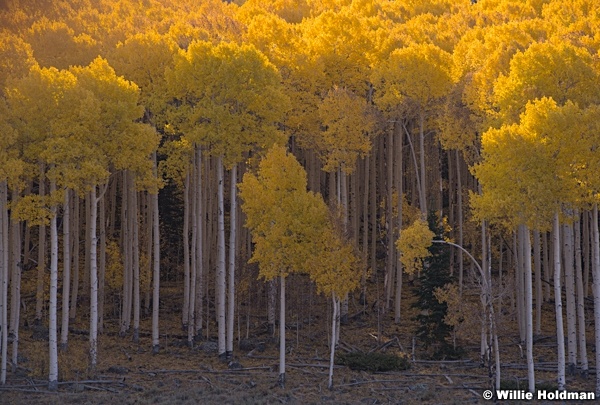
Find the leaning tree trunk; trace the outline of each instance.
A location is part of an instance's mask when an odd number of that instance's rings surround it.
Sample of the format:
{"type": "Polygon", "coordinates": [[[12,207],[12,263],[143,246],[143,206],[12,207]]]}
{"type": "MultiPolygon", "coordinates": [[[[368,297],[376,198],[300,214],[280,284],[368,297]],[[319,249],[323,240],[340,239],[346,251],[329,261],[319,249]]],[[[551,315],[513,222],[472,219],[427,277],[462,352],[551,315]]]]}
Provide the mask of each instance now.
{"type": "Polygon", "coordinates": [[[330,355],[329,374],[328,387],[330,390],[333,389],[333,374],[335,354],[335,350],[337,343],[337,339],[336,337],[338,333],[337,326],[338,328],[338,319],[340,315],[339,309],[340,305],[339,299],[337,299],[336,294],[332,293],[333,314],[332,315],[332,329],[331,340],[330,355]]]}

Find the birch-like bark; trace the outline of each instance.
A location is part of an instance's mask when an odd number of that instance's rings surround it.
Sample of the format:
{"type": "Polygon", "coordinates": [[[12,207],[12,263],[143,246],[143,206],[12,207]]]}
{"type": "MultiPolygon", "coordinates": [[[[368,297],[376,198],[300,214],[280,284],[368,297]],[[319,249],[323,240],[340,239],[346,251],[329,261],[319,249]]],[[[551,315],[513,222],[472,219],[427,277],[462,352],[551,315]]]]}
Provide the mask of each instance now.
{"type": "MultiPolygon", "coordinates": [[[[21,253],[21,237],[20,222],[11,218],[11,260],[12,275],[11,278],[11,315],[10,332],[13,338],[12,347],[12,354],[11,358],[12,372],[15,374],[18,362],[19,328],[20,318],[21,296],[21,265],[20,261],[21,253]]],[[[13,189],[12,194],[12,202],[15,203],[19,197],[19,193],[13,189]]]]}
{"type": "MultiPolygon", "coordinates": [[[[591,240],[592,244],[591,248],[592,254],[592,288],[594,303],[594,316],[595,344],[596,348],[600,348],[600,234],[598,226],[598,205],[594,204],[592,212],[592,219],[590,225],[591,240]]],[[[596,388],[595,390],[596,396],[600,396],[600,372],[596,372],[596,388]]],[[[600,365],[600,350],[595,350],[595,361],[596,365],[600,365]]]]}
{"type": "Polygon", "coordinates": [[[524,304],[525,314],[526,336],[526,354],[528,374],[528,384],[529,392],[534,393],[535,391],[535,376],[533,356],[533,301],[532,297],[533,293],[532,283],[531,246],[529,230],[526,225],[521,225],[521,236],[523,240],[523,254],[525,285],[525,300],[524,304]]]}
{"type": "Polygon", "coordinates": [[[535,295],[536,311],[535,334],[540,335],[541,333],[542,304],[543,299],[542,292],[541,262],[540,235],[539,231],[535,229],[533,231],[533,240],[534,262],[535,284],[535,295]]]}
{"type": "Polygon", "coordinates": [[[89,349],[90,369],[93,373],[96,369],[98,348],[97,342],[98,336],[98,288],[97,265],[97,215],[98,200],[96,186],[93,186],[89,195],[90,201],[89,229],[90,241],[90,269],[89,273],[90,277],[90,310],[89,349]]]}
{"type": "Polygon", "coordinates": [[[581,231],[580,220],[579,219],[574,223],[575,261],[575,276],[576,290],[577,294],[576,299],[577,324],[578,328],[578,336],[579,356],[582,372],[587,377],[589,367],[586,346],[585,310],[583,277],[582,260],[581,231]]]}
{"type": "Polygon", "coordinates": [[[78,194],[74,192],[73,199],[73,210],[72,233],[73,247],[72,251],[73,261],[72,273],[73,277],[72,286],[70,297],[71,300],[69,316],[71,322],[75,320],[78,301],[79,279],[79,255],[80,251],[79,247],[80,235],[80,200],[78,194]]]}
{"type": "Polygon", "coordinates": [[[132,216],[132,249],[133,263],[132,261],[133,269],[133,324],[133,341],[138,344],[139,341],[140,309],[140,260],[139,235],[139,222],[138,193],[135,189],[134,184],[132,184],[131,216],[132,216]]]}
{"type": "Polygon", "coordinates": [[[237,229],[237,165],[234,165],[231,170],[230,206],[230,228],[229,251],[228,272],[227,287],[228,291],[227,308],[227,318],[226,355],[228,359],[232,357],[233,353],[234,320],[235,302],[235,274],[237,229]]]}
{"type": "Polygon", "coordinates": [[[69,189],[64,190],[63,215],[63,221],[62,225],[63,231],[63,273],[62,296],[62,306],[61,341],[60,346],[61,350],[66,351],[68,347],[69,310],[69,293],[71,269],[71,236],[70,221],[72,204],[71,206],[71,193],[69,189]]]}
{"type": "Polygon", "coordinates": [[[565,388],[565,352],[562,308],[561,265],[561,254],[560,231],[559,216],[558,212],[555,212],[553,222],[553,243],[554,265],[554,288],[555,308],[557,335],[557,378],[558,390],[563,391],[565,388]]]}
{"type": "Polygon", "coordinates": [[[574,375],[577,362],[577,340],[576,317],[574,266],[574,255],[573,228],[572,224],[566,224],[562,226],[564,238],[563,242],[564,248],[564,276],[566,304],[567,326],[567,350],[568,354],[567,371],[570,375],[574,375]]]}
{"type": "Polygon", "coordinates": [[[98,262],[98,332],[102,334],[103,330],[105,291],[106,265],[106,208],[105,203],[106,199],[104,195],[99,198],[98,207],[98,221],[100,225],[98,232],[99,237],[98,262]]]}
{"type": "MultiPolygon", "coordinates": [[[[50,259],[50,280],[49,303],[49,379],[48,390],[55,391],[58,387],[58,359],[57,324],[57,301],[58,279],[58,241],[57,218],[57,210],[55,204],[51,209],[50,232],[50,248],[51,252],[50,259]]],[[[50,184],[50,193],[53,194],[56,190],[56,183],[53,179],[50,184]]]]}
{"type": "Polygon", "coordinates": [[[328,387],[330,390],[333,389],[333,371],[334,367],[335,351],[337,343],[336,339],[339,314],[339,301],[334,293],[332,293],[333,314],[332,315],[332,329],[331,340],[330,355],[329,372],[328,387]]]}

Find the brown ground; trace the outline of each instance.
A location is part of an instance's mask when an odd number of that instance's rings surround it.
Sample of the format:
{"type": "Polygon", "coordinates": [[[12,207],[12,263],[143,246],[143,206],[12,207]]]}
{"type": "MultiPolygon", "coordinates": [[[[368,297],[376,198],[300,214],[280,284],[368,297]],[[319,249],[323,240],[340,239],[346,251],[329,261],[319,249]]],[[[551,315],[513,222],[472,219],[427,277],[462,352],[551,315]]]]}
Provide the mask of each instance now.
{"type": "MultiPolygon", "coordinates": [[[[327,342],[328,309],[325,301],[315,299],[312,310],[315,321],[304,320],[296,329],[294,307],[288,313],[288,346],[286,387],[281,389],[277,384],[278,370],[278,344],[267,336],[260,317],[252,318],[248,332],[251,344],[265,342],[264,350],[237,349],[235,360],[241,368],[232,368],[218,360],[210,345],[200,341],[193,350],[187,347],[179,325],[180,314],[172,311],[177,307],[178,289],[163,287],[161,326],[175,334],[162,334],[160,354],[154,355],[150,351],[149,319],[143,320],[140,344],[134,344],[129,336],[121,338],[116,335],[117,321],[107,323],[105,334],[101,335],[98,371],[92,376],[86,371],[87,335],[71,333],[69,352],[60,354],[60,384],[58,392],[48,392],[44,378],[47,374],[47,340],[34,340],[36,336],[31,327],[23,326],[21,333],[21,368],[14,374],[9,372],[7,385],[0,388],[0,404],[279,404],[450,404],[485,403],[480,394],[491,384],[487,368],[479,366],[478,338],[463,342],[468,354],[464,360],[452,362],[430,362],[423,360],[426,354],[417,346],[411,368],[405,371],[378,373],[351,370],[343,366],[336,366],[333,391],[327,390],[328,354],[327,342]]],[[[408,289],[403,311],[407,320],[396,326],[390,313],[380,315],[382,332],[379,343],[377,339],[377,311],[370,305],[366,314],[355,318],[349,324],[342,327],[340,351],[356,348],[365,351],[376,349],[384,343],[397,338],[384,349],[410,356],[415,325],[411,318],[415,311],[410,308],[408,289]]],[[[515,326],[502,328],[501,343],[502,379],[526,387],[526,366],[519,347],[515,326]]],[[[554,322],[543,324],[543,335],[535,345],[536,381],[554,384],[555,374],[552,369],[556,352],[554,322]]],[[[568,376],[567,383],[570,390],[594,390],[594,377],[568,376]]],[[[553,306],[549,303],[544,306],[544,319],[553,321],[553,306]]],[[[72,326],[76,330],[86,330],[84,320],[72,326]]],[[[590,325],[588,344],[592,348],[593,329],[590,325]]],[[[245,338],[246,324],[239,327],[245,338]]],[[[351,314],[359,308],[355,301],[351,314]]],[[[302,303],[290,299],[290,305],[302,303]]]]}

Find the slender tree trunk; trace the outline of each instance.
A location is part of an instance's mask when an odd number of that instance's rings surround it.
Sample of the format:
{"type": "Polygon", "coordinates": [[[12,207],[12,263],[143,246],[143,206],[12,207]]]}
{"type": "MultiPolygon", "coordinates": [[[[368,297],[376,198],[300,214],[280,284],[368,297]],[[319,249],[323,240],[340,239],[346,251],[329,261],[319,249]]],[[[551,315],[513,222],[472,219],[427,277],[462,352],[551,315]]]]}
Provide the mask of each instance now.
{"type": "MultiPolygon", "coordinates": [[[[598,226],[598,205],[594,204],[592,212],[592,219],[590,225],[592,248],[592,287],[594,302],[594,316],[595,344],[596,348],[600,348],[600,234],[598,226]]],[[[600,396],[600,372],[596,371],[596,387],[595,391],[597,396],[600,396]]],[[[597,370],[600,363],[600,350],[595,350],[595,362],[597,370]]]]}
{"type": "Polygon", "coordinates": [[[98,203],[96,186],[93,186],[89,195],[90,201],[89,230],[89,234],[91,238],[90,251],[90,318],[89,341],[90,345],[89,350],[90,366],[90,370],[94,373],[96,369],[98,348],[97,342],[98,338],[98,288],[97,265],[97,236],[96,229],[97,211],[98,203]]]}
{"type": "Polygon", "coordinates": [[[281,388],[284,388],[285,384],[285,364],[286,344],[285,340],[286,338],[285,321],[286,319],[285,314],[286,310],[285,305],[286,305],[285,294],[285,278],[282,274],[280,277],[280,308],[279,331],[280,336],[279,359],[279,373],[278,382],[281,388]]]}
{"type": "MultiPolygon", "coordinates": [[[[160,249],[159,216],[158,191],[157,189],[155,194],[151,194],[153,219],[153,291],[152,326],[152,349],[154,354],[158,353],[159,349],[159,302],[160,280],[160,249]]],[[[153,173],[156,179],[157,175],[157,160],[156,151],[153,154],[153,173]]]]}
{"type": "Polygon", "coordinates": [[[9,222],[7,206],[8,194],[6,181],[1,181],[0,184],[0,331],[1,335],[0,340],[1,357],[0,370],[0,384],[6,384],[7,364],[8,326],[8,313],[7,309],[8,303],[8,285],[9,259],[8,222],[9,222]]]}
{"type": "Polygon", "coordinates": [[[61,350],[66,351],[68,347],[69,310],[69,292],[70,284],[71,262],[71,231],[70,227],[71,207],[71,193],[69,189],[66,189],[64,193],[63,212],[63,221],[62,225],[63,229],[63,274],[62,297],[62,313],[61,336],[61,342],[60,344],[61,350]]]}
{"type": "Polygon", "coordinates": [[[582,255],[580,218],[578,218],[574,225],[575,245],[575,277],[577,297],[576,307],[578,330],[578,340],[580,360],[582,372],[586,377],[588,373],[588,364],[585,321],[585,302],[582,268],[582,255]]]}
{"type": "Polygon", "coordinates": [[[105,196],[101,196],[99,199],[99,214],[98,214],[100,226],[98,230],[99,238],[98,272],[98,332],[103,333],[103,328],[105,296],[106,261],[106,217],[105,196]]]}
{"type": "Polygon", "coordinates": [[[533,301],[532,297],[533,293],[532,283],[531,246],[529,230],[527,226],[521,224],[521,236],[523,239],[524,244],[523,249],[524,255],[523,259],[524,263],[525,289],[525,313],[526,335],[526,352],[528,372],[528,384],[529,392],[534,393],[535,391],[535,377],[533,355],[533,301]]]}
{"type": "Polygon", "coordinates": [[[574,257],[573,228],[572,224],[564,224],[563,228],[564,242],[563,240],[564,250],[564,275],[566,304],[568,357],[567,371],[570,375],[574,375],[577,363],[577,340],[576,317],[574,266],[574,257]]]}
{"type": "Polygon", "coordinates": [[[536,313],[535,334],[540,335],[541,333],[542,304],[543,299],[542,294],[541,260],[540,239],[540,234],[538,230],[534,228],[533,233],[533,240],[534,262],[535,270],[534,268],[535,278],[535,291],[536,313]]]}
{"type": "Polygon", "coordinates": [[[424,113],[421,109],[419,116],[419,141],[420,163],[420,176],[419,201],[422,215],[425,220],[427,216],[426,184],[425,156],[424,122],[424,113]]]}
{"type": "Polygon", "coordinates": [[[78,193],[73,193],[73,219],[72,223],[73,245],[72,255],[73,257],[73,268],[72,266],[73,282],[70,296],[71,300],[69,316],[71,321],[75,320],[78,301],[79,277],[79,256],[80,250],[79,246],[80,236],[80,203],[78,193]]]}
{"type": "Polygon", "coordinates": [[[188,181],[190,186],[188,193],[191,197],[190,207],[191,211],[192,231],[192,253],[191,257],[190,292],[188,318],[188,347],[193,347],[194,340],[196,329],[196,318],[202,315],[196,309],[196,305],[197,293],[196,289],[197,281],[197,273],[199,266],[198,262],[202,260],[202,244],[197,241],[201,238],[202,230],[198,225],[198,207],[203,203],[199,199],[197,190],[200,185],[200,174],[201,166],[197,162],[199,151],[195,150],[195,162],[193,168],[193,172],[189,175],[194,177],[188,181]]]}
{"type": "MultiPolygon", "coordinates": [[[[459,155],[459,151],[457,149],[455,152],[456,167],[457,183],[457,209],[458,231],[458,244],[463,246],[464,242],[463,231],[463,214],[462,197],[463,193],[462,188],[462,184],[461,167],[459,155]]],[[[459,269],[458,273],[459,293],[462,297],[463,286],[464,264],[463,253],[459,249],[458,257],[458,261],[459,269]]]]}
{"type": "Polygon", "coordinates": [[[386,189],[386,195],[387,199],[386,203],[387,235],[387,250],[386,265],[385,288],[386,294],[385,305],[386,311],[390,309],[390,305],[392,296],[394,282],[395,258],[394,252],[395,252],[394,228],[393,213],[393,169],[394,145],[393,136],[394,132],[393,129],[389,131],[387,139],[387,153],[386,166],[387,170],[386,189]]]}
{"type": "Polygon", "coordinates": [[[277,291],[276,278],[267,282],[267,320],[268,336],[274,336],[275,332],[276,314],[276,305],[277,291]]]}
{"type": "Polygon", "coordinates": [[[225,297],[226,281],[225,256],[225,238],[224,215],[224,178],[222,156],[217,157],[217,180],[218,190],[217,195],[218,199],[217,230],[218,237],[217,256],[217,264],[216,283],[217,289],[216,293],[218,334],[218,354],[220,359],[226,359],[226,323],[225,310],[226,306],[225,297]]]}
{"type": "MultiPolygon", "coordinates": [[[[41,224],[38,228],[39,232],[38,237],[38,254],[37,277],[36,304],[35,320],[34,323],[41,325],[45,299],[44,298],[44,286],[46,262],[46,226],[41,224]]],[[[39,196],[44,198],[46,194],[45,175],[45,166],[42,162],[40,165],[39,188],[39,196]]],[[[28,250],[28,246],[26,244],[26,250],[28,250]]]]}
{"type": "Polygon", "coordinates": [[[339,314],[339,301],[334,293],[332,293],[333,314],[332,315],[332,331],[331,340],[330,355],[329,372],[328,387],[330,390],[333,389],[333,373],[334,367],[335,351],[337,343],[336,339],[339,314]]]}
{"type": "Polygon", "coordinates": [[[121,215],[122,219],[122,239],[124,266],[124,275],[123,279],[121,325],[119,335],[124,337],[130,328],[133,290],[132,292],[133,277],[133,225],[132,220],[133,216],[131,211],[132,191],[133,189],[131,176],[128,171],[123,171],[123,178],[122,211],[121,215]]]}
{"type": "Polygon", "coordinates": [[[139,233],[139,223],[138,200],[138,193],[135,189],[134,183],[132,186],[132,190],[133,188],[131,205],[132,227],[132,249],[131,253],[133,257],[133,307],[133,321],[134,325],[133,330],[133,341],[138,344],[139,340],[140,308],[140,278],[139,233]]]}
{"type": "MultiPolygon", "coordinates": [[[[50,276],[49,309],[49,384],[48,386],[49,390],[54,391],[58,388],[58,356],[57,333],[57,301],[58,279],[58,241],[57,218],[57,210],[55,204],[51,209],[50,235],[51,251],[50,276]]],[[[52,180],[50,186],[50,193],[53,194],[56,190],[56,182],[52,180]]]]}
{"type": "MultiPolygon", "coordinates": [[[[10,332],[13,337],[12,352],[12,356],[11,360],[13,373],[16,372],[16,368],[18,364],[19,325],[20,321],[21,293],[21,265],[20,260],[21,252],[20,221],[11,219],[11,265],[12,269],[11,284],[11,317],[10,332]]],[[[16,203],[19,197],[19,193],[13,189],[12,194],[12,203],[16,203]]]]}
{"type": "Polygon", "coordinates": [[[237,165],[234,165],[231,170],[230,208],[230,230],[229,251],[228,274],[228,281],[227,285],[228,289],[227,310],[227,329],[226,356],[229,360],[233,355],[234,316],[235,306],[235,265],[236,261],[237,217],[237,165]]]}
{"type": "Polygon", "coordinates": [[[545,285],[545,301],[550,300],[551,296],[551,292],[550,257],[549,253],[550,249],[550,246],[548,242],[548,233],[544,232],[542,236],[543,250],[544,275],[545,285]]]}
{"type": "MultiPolygon", "coordinates": [[[[190,319],[190,281],[190,245],[189,241],[190,231],[190,175],[189,170],[185,177],[183,194],[184,198],[183,229],[183,245],[184,267],[184,292],[182,314],[182,329],[187,332],[190,319]]],[[[188,333],[188,343],[191,343],[191,339],[188,333]]]]}
{"type": "Polygon", "coordinates": [[[553,223],[553,237],[554,269],[554,288],[555,306],[557,337],[557,368],[558,366],[557,376],[558,390],[563,391],[565,388],[565,358],[564,335],[562,310],[561,271],[561,254],[560,231],[559,216],[558,212],[555,212],[553,223]]]}
{"type": "MultiPolygon", "coordinates": [[[[396,148],[396,179],[397,201],[397,206],[398,214],[396,227],[398,231],[396,235],[398,238],[402,231],[403,217],[403,135],[400,131],[396,148]]],[[[394,311],[394,321],[397,325],[401,320],[401,309],[402,291],[403,271],[402,264],[398,259],[396,254],[396,287],[394,311]]]]}

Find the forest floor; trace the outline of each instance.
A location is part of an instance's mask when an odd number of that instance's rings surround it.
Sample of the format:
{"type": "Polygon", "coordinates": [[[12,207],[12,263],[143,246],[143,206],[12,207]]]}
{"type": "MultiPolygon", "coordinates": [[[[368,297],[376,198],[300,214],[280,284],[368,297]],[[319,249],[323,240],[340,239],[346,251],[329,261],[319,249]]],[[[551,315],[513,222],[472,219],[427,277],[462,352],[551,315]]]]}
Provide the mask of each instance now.
{"type": "MultiPolygon", "coordinates": [[[[200,342],[193,349],[189,348],[179,322],[180,314],[176,310],[179,293],[175,287],[165,287],[161,305],[161,328],[176,332],[169,334],[161,333],[161,349],[158,355],[151,354],[150,319],[143,319],[139,343],[133,343],[130,336],[118,337],[118,321],[107,321],[99,342],[99,360],[97,370],[92,376],[87,370],[87,341],[85,319],[73,325],[68,351],[59,353],[60,386],[57,392],[47,391],[47,340],[38,336],[33,327],[23,326],[21,332],[19,369],[14,373],[9,372],[6,386],[0,386],[0,404],[245,404],[472,404],[485,403],[481,393],[492,385],[488,368],[480,365],[478,331],[472,331],[473,338],[461,342],[466,351],[463,359],[452,361],[431,361],[418,343],[412,348],[416,325],[413,319],[416,310],[410,306],[411,294],[408,288],[403,303],[403,322],[394,324],[392,313],[379,311],[372,304],[342,327],[338,352],[353,350],[396,353],[411,359],[410,368],[404,371],[378,372],[357,371],[337,364],[334,373],[334,389],[328,390],[328,314],[327,300],[316,299],[311,310],[315,316],[295,324],[293,314],[287,322],[287,364],[285,389],[278,386],[278,337],[269,337],[260,317],[237,326],[239,334],[249,338],[236,347],[232,365],[218,361],[214,339],[200,342]]],[[[500,338],[502,370],[502,380],[514,388],[527,389],[527,370],[516,327],[502,327],[500,338]]],[[[542,335],[536,337],[534,360],[536,365],[536,382],[554,390],[556,378],[556,335],[553,321],[542,324],[542,335]]],[[[567,388],[573,391],[594,391],[594,377],[567,376],[567,388]]],[[[554,321],[553,304],[545,303],[543,319],[554,321]]],[[[593,328],[590,322],[588,346],[593,347],[593,328]]],[[[360,309],[355,301],[353,310],[360,309]]]]}

